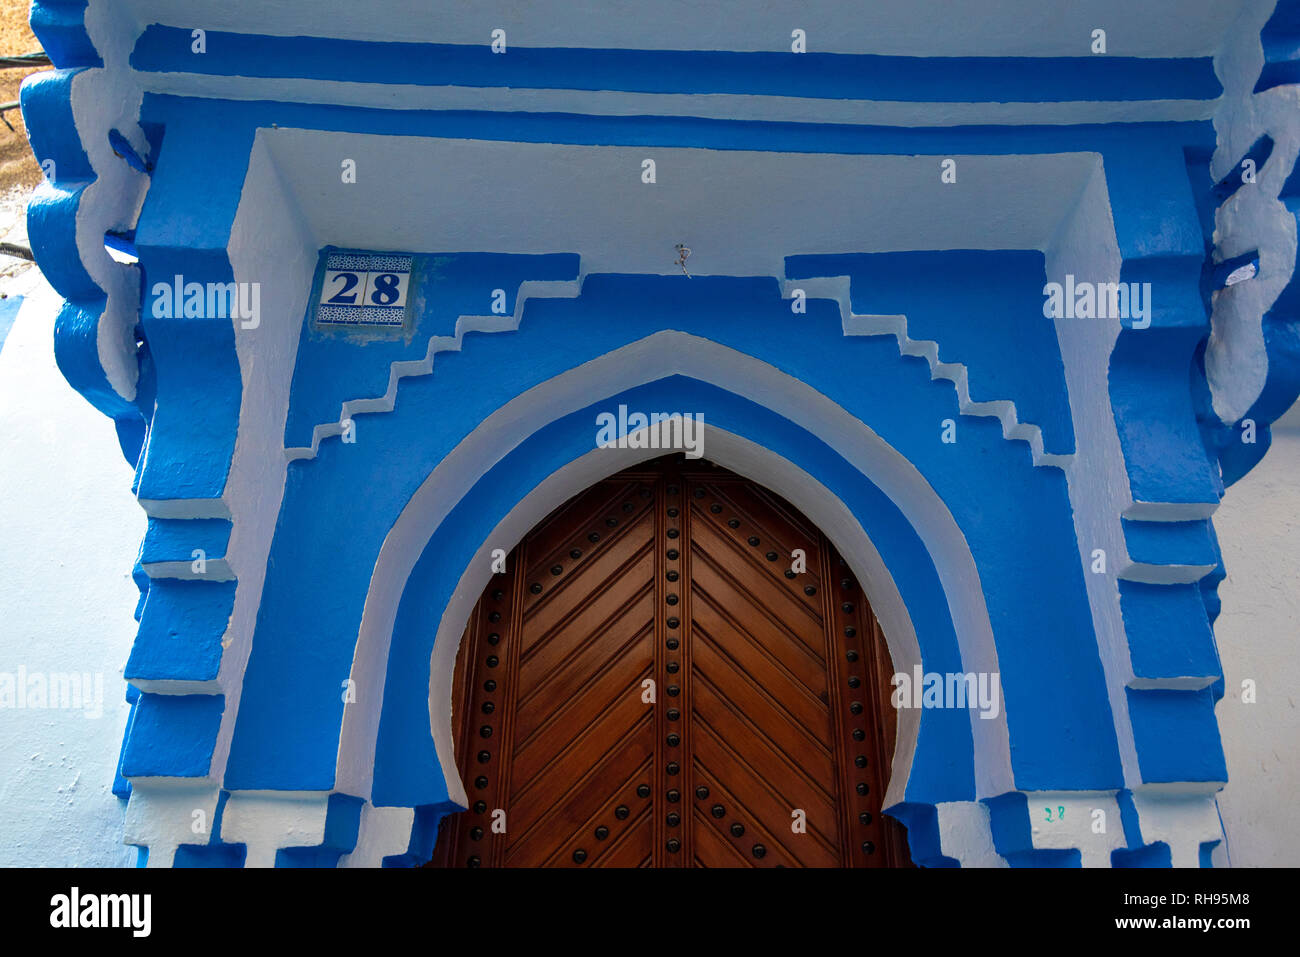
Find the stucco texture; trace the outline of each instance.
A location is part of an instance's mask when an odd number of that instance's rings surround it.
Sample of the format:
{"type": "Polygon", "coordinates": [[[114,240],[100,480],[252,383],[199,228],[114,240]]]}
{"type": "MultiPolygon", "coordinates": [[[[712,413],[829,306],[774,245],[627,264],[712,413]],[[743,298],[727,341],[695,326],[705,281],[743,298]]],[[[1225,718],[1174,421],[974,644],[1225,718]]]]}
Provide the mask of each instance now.
{"type": "Polygon", "coordinates": [[[1216,708],[1230,781],[1218,798],[1232,866],[1300,866],[1300,833],[1286,807],[1300,785],[1300,655],[1296,655],[1300,626],[1300,501],[1300,408],[1299,404],[1273,425],[1273,444],[1259,465],[1229,489],[1214,519],[1228,576],[1219,588],[1223,609],[1215,629],[1226,682],[1226,693],[1216,708]],[[1242,682],[1250,678],[1256,685],[1256,703],[1243,703],[1242,682]]]}
{"type": "Polygon", "coordinates": [[[53,322],[60,301],[36,269],[5,285],[9,295],[27,294],[0,352],[0,499],[5,505],[0,523],[0,675],[67,673],[102,675],[102,714],[93,718],[94,708],[21,708],[0,705],[0,866],[121,866],[134,863],[135,851],[121,844],[123,803],[110,792],[127,713],[122,667],[134,636],[133,610],[138,596],[128,563],[145,530],[145,517],[131,495],[132,474],[102,416],[73,391],[59,373],[53,358],[53,322]]]}

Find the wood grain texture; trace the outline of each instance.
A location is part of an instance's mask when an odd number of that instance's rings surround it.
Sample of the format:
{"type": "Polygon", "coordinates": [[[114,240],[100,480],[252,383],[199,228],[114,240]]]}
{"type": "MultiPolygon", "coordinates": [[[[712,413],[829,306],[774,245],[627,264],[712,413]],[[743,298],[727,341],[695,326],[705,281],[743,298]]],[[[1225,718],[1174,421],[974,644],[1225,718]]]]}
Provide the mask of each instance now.
{"type": "Polygon", "coordinates": [[[908,864],[905,831],[879,811],[897,727],[888,700],[891,669],[883,637],[858,584],[823,534],[795,509],[766,489],[706,462],[668,456],[609,478],[569,501],[533,530],[507,560],[507,574],[496,576],[470,618],[455,666],[453,734],[471,808],[444,820],[431,865],[442,866],[772,867],[898,866],[908,864]],[[797,548],[806,556],[807,570],[791,574],[791,557],[797,548]],[[504,811],[505,833],[493,833],[493,811],[504,811]],[[655,701],[642,700],[652,680],[655,701]]]}

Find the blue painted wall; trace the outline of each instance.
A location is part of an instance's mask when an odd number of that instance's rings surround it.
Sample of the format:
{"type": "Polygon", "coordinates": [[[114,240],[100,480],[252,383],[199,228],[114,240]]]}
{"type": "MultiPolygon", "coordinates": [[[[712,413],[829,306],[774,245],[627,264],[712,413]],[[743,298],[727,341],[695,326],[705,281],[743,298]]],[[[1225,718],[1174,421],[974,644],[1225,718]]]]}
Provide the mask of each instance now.
{"type": "MultiPolygon", "coordinates": [[[[320,730],[338,727],[343,707],[336,690],[348,675],[370,571],[392,521],[435,464],[487,415],[535,384],[666,327],[700,335],[756,357],[811,384],[863,421],[912,461],[954,512],[980,567],[1001,661],[1017,782],[1024,788],[1116,787],[1122,782],[1062,472],[1033,466],[1027,444],[1005,441],[997,420],[960,417],[952,385],[931,380],[924,360],[900,357],[891,337],[844,338],[835,303],[812,301],[799,338],[789,336],[790,309],[771,279],[590,276],[578,300],[532,300],[516,333],[468,336],[460,352],[439,355],[432,376],[402,380],[394,413],[356,416],[356,444],[326,439],[316,459],[291,464],[226,783],[241,788],[330,787],[338,741],[320,730]],[[961,418],[959,442],[941,443],[942,421],[961,418]],[[295,687],[287,693],[280,678],[288,667],[296,670],[295,687]],[[316,573],[323,555],[329,555],[331,577],[316,573]],[[322,516],[347,516],[346,532],[322,516]],[[356,490],[368,490],[360,508],[356,490]]],[[[502,513],[497,508],[476,510],[474,530],[461,529],[444,548],[464,563],[502,513]]],[[[546,459],[550,471],[593,447],[592,411],[546,459]]],[[[422,760],[403,759],[426,783],[400,802],[433,803],[442,784],[429,746],[422,760]]],[[[389,678],[409,675],[425,649],[395,659],[389,678]]],[[[659,392],[660,405],[692,411],[684,385],[680,396],[659,392]]],[[[925,621],[937,594],[909,604],[914,620],[925,621]]],[[[874,538],[879,508],[858,515],[874,538]]],[[[803,465],[811,453],[793,444],[791,459],[803,465]]],[[[943,643],[952,651],[951,622],[945,621],[943,643]]],[[[940,785],[956,793],[969,784],[947,781],[940,785]]],[[[534,481],[547,473],[528,466],[534,481]]]]}

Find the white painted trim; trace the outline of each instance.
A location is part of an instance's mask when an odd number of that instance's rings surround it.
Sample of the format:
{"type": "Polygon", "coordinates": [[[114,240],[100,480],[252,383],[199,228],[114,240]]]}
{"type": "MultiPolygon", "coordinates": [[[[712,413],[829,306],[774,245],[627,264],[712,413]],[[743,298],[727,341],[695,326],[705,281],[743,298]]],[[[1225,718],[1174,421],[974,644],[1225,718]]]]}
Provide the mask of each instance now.
{"type": "Polygon", "coordinates": [[[287,465],[281,451],[301,330],[317,258],[316,246],[272,155],[257,134],[229,239],[228,254],[235,282],[261,282],[261,314],[257,327],[246,330],[239,320],[232,319],[242,386],[237,433],[222,502],[227,505],[232,527],[224,561],[238,580],[232,612],[222,640],[223,651],[217,680],[226,699],[212,759],[212,774],[224,779],[260,605],[272,543],[284,493],[287,465]]]}
{"type": "Polygon", "coordinates": [[[189,560],[182,560],[146,563],[141,564],[142,570],[152,579],[169,579],[215,581],[234,581],[235,576],[224,558],[206,560],[204,573],[193,572],[193,562],[189,560]]]}
{"type": "Polygon", "coordinates": [[[1025,791],[1032,844],[1035,850],[1076,849],[1080,850],[1082,867],[1111,867],[1111,852],[1127,847],[1120,808],[1115,791],[1025,791]],[[1097,809],[1105,813],[1094,823],[1094,813],[1097,809]],[[1105,828],[1100,832],[1093,831],[1096,824],[1105,828]],[[1059,808],[1065,808],[1064,816],[1060,816],[1059,808]],[[1052,821],[1046,820],[1050,808],[1052,821]]]}
{"type": "Polygon", "coordinates": [[[1215,794],[1202,792],[1182,793],[1158,792],[1145,788],[1132,794],[1137,813],[1143,841],[1148,845],[1160,841],[1170,846],[1172,867],[1196,868],[1200,866],[1200,844],[1216,840],[1225,842],[1215,794]]]}
{"type": "Polygon", "coordinates": [[[1195,584],[1218,567],[1214,565],[1159,564],[1132,562],[1120,569],[1118,576],[1121,580],[1150,584],[1195,584]]]}
{"type": "Polygon", "coordinates": [[[277,851],[286,848],[320,846],[324,843],[330,792],[232,791],[224,808],[221,833],[224,844],[242,844],[247,847],[244,867],[274,867],[277,851]]]}
{"type": "Polygon", "coordinates": [[[565,113],[605,117],[652,115],[763,122],[835,124],[849,126],[934,127],[987,125],[1018,126],[1200,121],[1211,117],[1221,100],[1149,100],[945,103],[714,93],[688,94],[385,84],[299,78],[268,79],[200,74],[136,72],[135,78],[147,92],[194,97],[250,101],[262,100],[397,110],[565,113]]]}
{"type": "Polygon", "coordinates": [[[385,857],[400,855],[406,853],[410,845],[414,820],[414,810],[409,808],[376,808],[367,802],[361,808],[357,843],[354,850],[341,856],[337,866],[341,868],[370,868],[381,867],[385,857]]]}
{"type": "MultiPolygon", "coordinates": [[[[1129,477],[1110,398],[1109,363],[1121,326],[1117,319],[1077,320],[1062,318],[1053,323],[1063,364],[1076,450],[1065,470],[1082,574],[1116,736],[1123,779],[1128,787],[1142,781],[1129,714],[1126,687],[1133,674],[1126,629],[1119,602],[1117,572],[1130,563],[1120,515],[1133,505],[1129,477]],[[1106,557],[1106,574],[1093,574],[1093,552],[1100,548],[1106,557]]],[[[1119,281],[1122,262],[1105,172],[1100,161],[1081,186],[1069,213],[1062,221],[1045,254],[1046,280],[1062,282],[1069,273],[1098,282],[1119,281]]]]}
{"type": "Polygon", "coordinates": [[[281,127],[259,131],[258,141],[271,151],[318,246],[417,252],[488,251],[498,253],[568,252],[580,255],[584,274],[615,273],[680,276],[674,243],[690,245],[693,276],[781,277],[786,256],[948,249],[1045,250],[1100,161],[1096,152],[1013,154],[953,154],[961,186],[941,183],[941,157],[654,146],[595,145],[466,139],[391,133],[345,133],[281,127]],[[357,179],[321,203],[312,184],[339,183],[341,157],[356,161],[357,179]],[[642,160],[656,161],[656,183],[641,182],[642,160]],[[710,203],[699,203],[700,184],[708,185],[710,203]],[[465,210],[464,196],[481,197],[481,204],[465,210]]]}
{"type": "MultiPolygon", "coordinates": [[[[139,370],[134,332],[140,312],[140,267],[114,261],[103,245],[106,231],[135,226],[149,186],[149,177],[133,169],[115,153],[107,136],[116,127],[142,156],[148,156],[148,144],[138,122],[143,93],[129,67],[130,41],[119,29],[114,14],[102,4],[88,6],[85,16],[85,28],[105,65],[81,71],[72,80],[71,105],[77,133],[96,178],[82,192],[76,215],[76,245],[82,265],[107,298],[103,315],[96,326],[98,360],[113,391],[126,400],[134,400],[139,370]]],[[[51,188],[43,183],[39,190],[51,188]]]]}
{"type": "Polygon", "coordinates": [[[123,827],[123,843],[148,849],[147,867],[169,867],[173,865],[176,849],[183,844],[208,844],[215,824],[220,788],[212,779],[137,779],[133,780],[123,827]]]}
{"type": "MultiPolygon", "coordinates": [[[[786,0],[756,4],[749,0],[716,0],[708,4],[677,2],[648,7],[637,0],[486,0],[431,10],[426,0],[388,0],[381,6],[334,2],[310,7],[288,0],[258,4],[257,33],[278,36],[326,36],[353,39],[488,46],[494,27],[508,28],[508,41],[516,47],[789,52],[791,29],[805,29],[810,52],[924,56],[1089,56],[1091,29],[1100,25],[1108,29],[1112,56],[1165,57],[1206,56],[1215,52],[1242,0],[1101,0],[1047,7],[1038,0],[1004,0],[980,6],[978,15],[956,16],[949,0],[892,0],[864,5],[853,0],[786,0]]],[[[226,0],[193,0],[179,8],[173,0],[113,0],[113,5],[140,24],[163,23],[188,29],[198,23],[210,30],[247,31],[247,10],[226,0]]]]}
{"type": "Polygon", "coordinates": [[[958,802],[940,802],[935,805],[941,854],[958,861],[962,868],[1006,868],[1010,865],[996,852],[991,831],[991,815],[988,807],[979,801],[962,801],[958,802]]]}
{"type": "Polygon", "coordinates": [[[1167,522],[1177,523],[1210,519],[1218,507],[1219,502],[1194,502],[1190,503],[1134,501],[1121,512],[1124,518],[1136,521],[1167,522]]]}

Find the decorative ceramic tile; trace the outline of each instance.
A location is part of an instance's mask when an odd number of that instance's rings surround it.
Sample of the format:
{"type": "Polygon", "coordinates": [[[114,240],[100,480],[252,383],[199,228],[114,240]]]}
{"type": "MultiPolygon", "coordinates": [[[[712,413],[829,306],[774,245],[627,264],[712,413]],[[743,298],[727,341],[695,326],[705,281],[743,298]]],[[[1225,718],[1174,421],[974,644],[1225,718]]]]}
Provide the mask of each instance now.
{"type": "Polygon", "coordinates": [[[316,325],[371,327],[401,327],[405,321],[412,257],[407,255],[347,253],[332,253],[327,257],[315,315],[316,325]]]}

